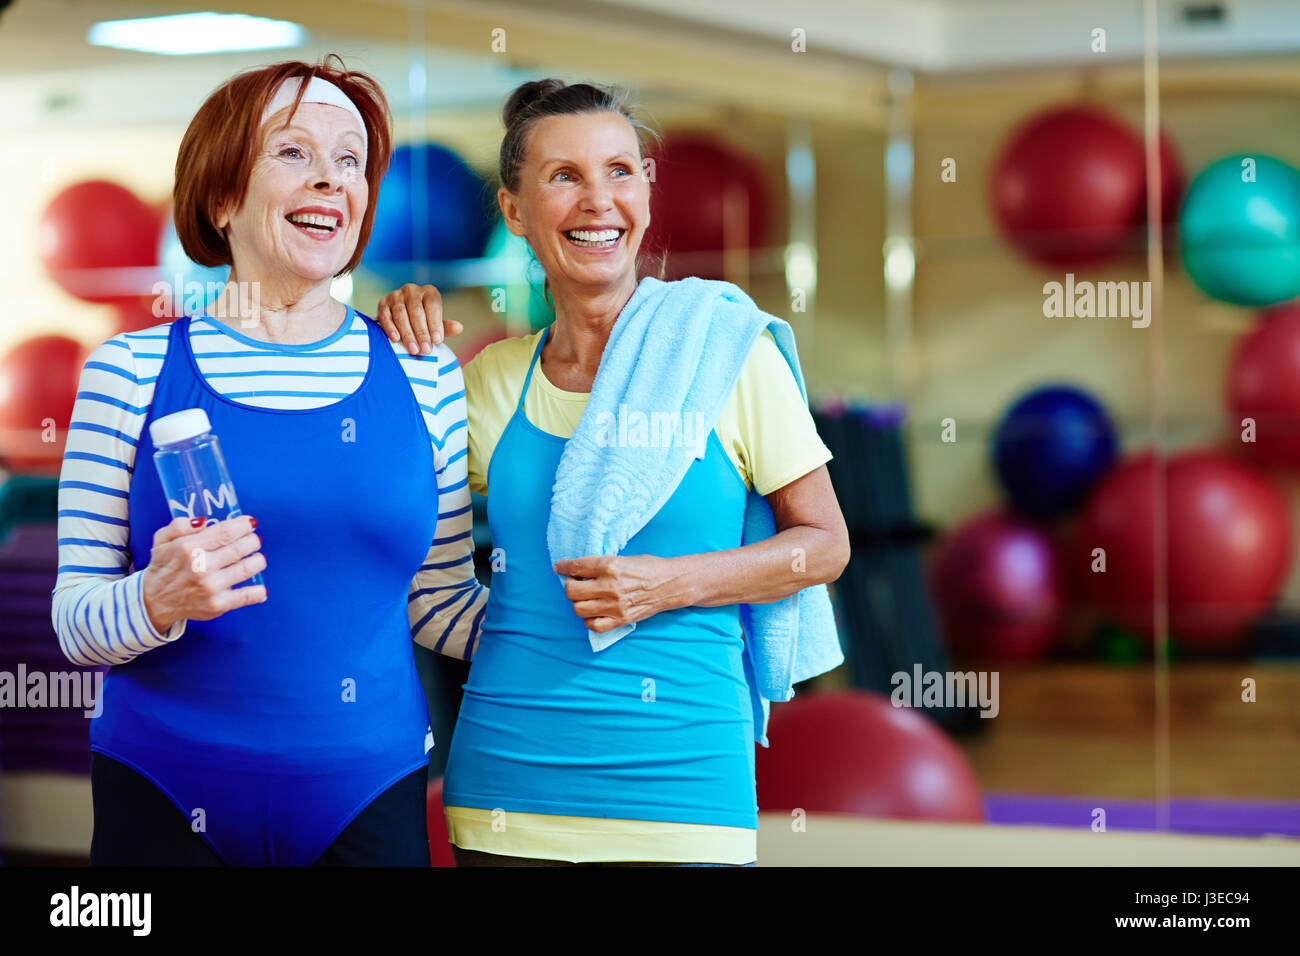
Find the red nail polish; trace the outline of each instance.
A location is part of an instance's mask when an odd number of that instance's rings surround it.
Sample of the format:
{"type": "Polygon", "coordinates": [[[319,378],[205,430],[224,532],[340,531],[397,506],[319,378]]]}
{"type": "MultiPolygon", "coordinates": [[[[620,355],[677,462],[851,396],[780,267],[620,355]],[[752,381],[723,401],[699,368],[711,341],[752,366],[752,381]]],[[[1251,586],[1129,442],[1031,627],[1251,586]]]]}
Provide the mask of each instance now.
{"type": "Polygon", "coordinates": [[[202,527],[205,523],[205,519],[201,517],[192,517],[190,520],[191,527],[196,528],[202,527]]]}
{"type": "Polygon", "coordinates": [[[257,519],[252,517],[249,518],[253,530],[257,529],[258,524],[257,519]]]}

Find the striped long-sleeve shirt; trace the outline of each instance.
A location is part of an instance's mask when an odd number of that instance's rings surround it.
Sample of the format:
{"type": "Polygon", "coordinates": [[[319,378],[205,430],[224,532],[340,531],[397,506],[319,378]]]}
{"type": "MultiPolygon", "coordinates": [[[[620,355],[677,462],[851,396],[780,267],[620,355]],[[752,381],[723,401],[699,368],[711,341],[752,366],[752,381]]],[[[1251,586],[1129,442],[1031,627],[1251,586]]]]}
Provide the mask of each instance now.
{"type": "MultiPolygon", "coordinates": [[[[137,449],[167,345],[170,322],[136,332],[115,335],[92,352],[83,369],[67,439],[58,492],[59,569],[52,597],[52,618],[62,650],[72,662],[83,665],[119,664],[183,636],[186,621],[177,622],[163,635],[152,626],[143,602],[143,568],[130,568],[128,498],[137,449]]],[[[437,479],[439,516],[428,556],[409,587],[408,614],[413,639],[422,646],[466,660],[473,657],[488,593],[473,576],[470,493],[467,482],[467,423],[462,372],[452,351],[439,345],[430,356],[412,356],[399,344],[391,345],[410,382],[432,445],[437,479]]],[[[251,338],[207,316],[192,319],[190,337],[200,373],[217,392],[246,405],[282,409],[317,408],[337,402],[359,388],[369,364],[366,320],[350,310],[346,321],[327,339],[304,345],[274,345],[251,338]]]]}

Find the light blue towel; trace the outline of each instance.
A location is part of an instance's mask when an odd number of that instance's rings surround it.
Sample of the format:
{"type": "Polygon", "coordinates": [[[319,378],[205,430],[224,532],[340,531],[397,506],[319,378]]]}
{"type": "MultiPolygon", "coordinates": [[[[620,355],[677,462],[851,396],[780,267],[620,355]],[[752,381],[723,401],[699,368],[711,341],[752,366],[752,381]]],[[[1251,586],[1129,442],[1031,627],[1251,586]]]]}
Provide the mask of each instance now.
{"type": "MultiPolygon", "coordinates": [[[[609,416],[681,410],[681,422],[702,421],[704,439],[720,416],[757,338],[769,328],[807,400],[792,331],[786,322],[760,311],[752,300],[734,284],[691,278],[672,283],[645,277],[619,316],[604,350],[586,408],[561,457],[553,489],[547,541],[553,562],[590,555],[617,555],[674,492],[692,461],[704,455],[704,446],[636,447],[609,441],[609,416]]],[[[767,747],[766,727],[770,701],[785,701],[794,697],[793,684],[825,672],[844,662],[827,588],[818,584],[780,601],[740,606],[741,619],[747,636],[745,666],[754,708],[756,740],[767,747]]],[[[763,540],[776,532],[770,505],[752,490],[747,503],[742,544],[763,540]]],[[[636,627],[631,623],[605,634],[590,634],[594,652],[609,646],[636,627]]]]}

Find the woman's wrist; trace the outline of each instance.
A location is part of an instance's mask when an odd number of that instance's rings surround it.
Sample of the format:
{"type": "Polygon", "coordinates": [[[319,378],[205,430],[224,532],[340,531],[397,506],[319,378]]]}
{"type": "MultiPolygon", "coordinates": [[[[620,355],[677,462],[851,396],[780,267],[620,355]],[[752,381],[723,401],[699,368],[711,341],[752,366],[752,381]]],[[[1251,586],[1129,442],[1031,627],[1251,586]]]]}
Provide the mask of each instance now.
{"type": "Polygon", "coordinates": [[[700,602],[702,593],[701,582],[706,579],[707,569],[699,560],[700,555],[686,555],[672,558],[659,558],[663,563],[661,582],[656,589],[658,606],[653,613],[693,606],[700,602]]]}
{"type": "Polygon", "coordinates": [[[149,574],[150,568],[146,568],[142,574],[141,602],[146,616],[157,634],[161,636],[166,634],[178,619],[167,615],[164,608],[160,608],[156,593],[152,593],[151,585],[155,578],[149,574]]]}

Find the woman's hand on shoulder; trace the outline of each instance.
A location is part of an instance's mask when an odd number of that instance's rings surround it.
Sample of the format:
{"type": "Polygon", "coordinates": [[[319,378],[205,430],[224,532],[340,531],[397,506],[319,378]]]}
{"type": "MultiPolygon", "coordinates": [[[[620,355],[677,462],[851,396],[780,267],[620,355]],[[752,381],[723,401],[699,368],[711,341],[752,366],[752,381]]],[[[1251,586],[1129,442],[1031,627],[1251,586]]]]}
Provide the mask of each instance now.
{"type": "Polygon", "coordinates": [[[443,320],[441,295],[436,287],[429,285],[420,286],[413,283],[407,283],[398,289],[390,292],[381,299],[376,310],[375,320],[392,341],[404,343],[411,354],[432,354],[434,346],[441,344],[444,338],[461,334],[464,326],[455,320],[443,320]]]}

